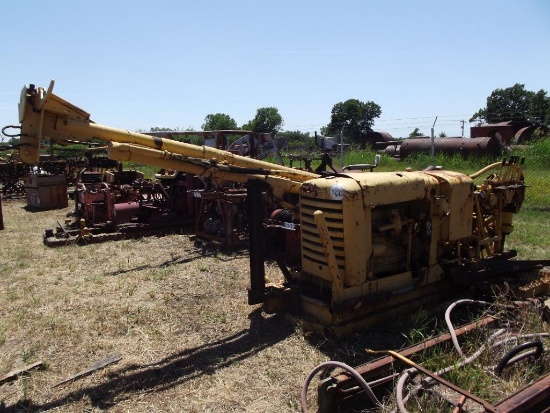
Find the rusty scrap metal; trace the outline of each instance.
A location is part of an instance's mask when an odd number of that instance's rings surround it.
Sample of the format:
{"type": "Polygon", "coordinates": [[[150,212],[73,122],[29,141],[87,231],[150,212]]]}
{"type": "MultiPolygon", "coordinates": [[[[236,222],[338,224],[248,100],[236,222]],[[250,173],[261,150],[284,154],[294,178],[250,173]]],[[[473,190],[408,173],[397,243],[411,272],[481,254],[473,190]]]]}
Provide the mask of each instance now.
{"type": "Polygon", "coordinates": [[[523,388],[500,402],[496,405],[498,413],[521,413],[525,412],[536,413],[550,412],[550,372],[536,382],[523,388]]]}
{"type": "Polygon", "coordinates": [[[196,212],[195,222],[196,224],[195,235],[198,239],[224,247],[233,248],[247,245],[248,239],[247,229],[248,219],[246,204],[247,193],[246,188],[236,188],[224,187],[220,189],[210,190],[197,190],[189,191],[189,195],[193,197],[196,202],[195,210],[196,212]]]}
{"type": "MultiPolygon", "coordinates": [[[[481,153],[488,155],[497,155],[501,153],[502,149],[501,142],[495,137],[461,138],[436,138],[434,141],[435,152],[449,154],[458,153],[464,155],[480,154],[481,153]]],[[[415,153],[424,152],[428,153],[431,149],[431,139],[423,138],[408,138],[403,140],[400,146],[399,155],[401,158],[405,158],[415,153]]]]}
{"type": "Polygon", "coordinates": [[[514,143],[515,136],[520,130],[533,125],[527,121],[512,121],[514,120],[502,122],[481,125],[479,126],[474,126],[470,128],[470,135],[472,138],[483,137],[497,137],[503,144],[508,145],[514,143]]]}
{"type": "MultiPolygon", "coordinates": [[[[503,150],[502,141],[497,137],[489,136],[467,138],[459,137],[435,138],[434,143],[434,150],[439,153],[450,154],[460,154],[466,156],[482,153],[488,155],[498,156],[503,150]]],[[[374,149],[383,150],[387,155],[398,158],[404,159],[413,154],[418,153],[430,153],[431,149],[431,139],[428,137],[415,137],[401,140],[378,142],[373,146],[374,149]]]]}
{"type": "MultiPolygon", "coordinates": [[[[354,369],[373,388],[394,380],[396,369],[408,365],[413,367],[440,383],[483,406],[485,412],[514,413],[526,411],[541,412],[550,412],[550,410],[536,410],[533,406],[547,406],[550,399],[550,378],[546,377],[533,385],[527,387],[516,395],[513,395],[496,405],[491,404],[480,398],[428,371],[419,366],[412,360],[417,354],[437,345],[449,343],[453,337],[450,332],[399,351],[383,351],[379,352],[366,350],[371,354],[384,353],[389,354],[354,369]]],[[[318,389],[319,413],[327,413],[333,411],[351,396],[360,393],[361,389],[354,378],[348,372],[342,372],[320,382],[318,389]]],[[[517,361],[521,356],[540,355],[542,344],[539,340],[515,347],[502,361],[502,369],[510,360],[517,361]],[[525,350],[536,346],[536,352],[526,353],[516,356],[525,350]]],[[[485,327],[495,324],[498,320],[494,317],[488,316],[455,329],[456,336],[460,336],[481,327],[485,327]]]]}
{"type": "Polygon", "coordinates": [[[24,176],[28,173],[29,167],[20,162],[9,160],[4,161],[0,161],[0,179],[1,193],[5,196],[21,196],[25,194],[25,188],[23,182],[24,176]]]}
{"type": "Polygon", "coordinates": [[[465,401],[466,403],[467,397],[463,395],[462,395],[453,412],[454,413],[458,413],[463,412],[462,406],[463,408],[465,401]]]}

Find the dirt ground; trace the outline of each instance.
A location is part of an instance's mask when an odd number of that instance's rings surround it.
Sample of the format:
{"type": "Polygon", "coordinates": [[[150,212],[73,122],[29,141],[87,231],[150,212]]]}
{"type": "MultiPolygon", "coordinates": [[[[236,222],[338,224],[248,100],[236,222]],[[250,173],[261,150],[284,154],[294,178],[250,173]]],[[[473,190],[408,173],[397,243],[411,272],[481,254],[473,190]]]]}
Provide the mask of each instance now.
{"type": "MultiPolygon", "coordinates": [[[[247,292],[249,264],[246,250],[229,254],[212,251],[203,256],[186,234],[118,241],[92,245],[49,248],[42,243],[43,230],[62,222],[70,208],[51,211],[30,211],[23,200],[3,199],[4,230],[0,232],[0,375],[41,360],[43,366],[0,386],[0,411],[30,411],[91,412],[108,410],[115,412],[299,412],[299,395],[304,378],[319,363],[330,359],[342,361],[353,366],[366,361],[365,348],[399,348],[406,341],[399,329],[412,321],[406,318],[341,339],[305,332],[300,325],[281,315],[264,315],[260,307],[247,305],[247,292]],[[114,354],[122,360],[55,388],[57,383],[114,354]]],[[[275,267],[267,267],[268,277],[278,277],[275,267]]],[[[310,391],[315,399],[315,381],[310,391]]]]}

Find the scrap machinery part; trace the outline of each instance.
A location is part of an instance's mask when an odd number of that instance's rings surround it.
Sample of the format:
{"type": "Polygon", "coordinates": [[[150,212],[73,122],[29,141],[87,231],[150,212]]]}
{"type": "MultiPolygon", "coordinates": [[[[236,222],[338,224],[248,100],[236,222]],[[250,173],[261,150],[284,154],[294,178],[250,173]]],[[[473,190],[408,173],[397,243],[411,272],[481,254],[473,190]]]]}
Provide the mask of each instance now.
{"type": "Polygon", "coordinates": [[[196,201],[196,228],[195,233],[198,239],[223,247],[233,248],[247,245],[248,241],[248,234],[247,230],[248,220],[248,214],[245,201],[247,195],[246,188],[242,187],[231,188],[225,187],[207,190],[198,190],[190,191],[191,195],[196,201]]]}
{"type": "MultiPolygon", "coordinates": [[[[318,398],[320,405],[320,412],[324,413],[337,410],[345,401],[358,392],[355,381],[349,374],[341,373],[332,376],[321,381],[318,387],[318,398]]],[[[368,382],[377,382],[379,387],[392,382],[393,377],[392,374],[395,370],[403,368],[406,365],[400,360],[388,355],[376,359],[372,361],[356,367],[355,370],[368,382]]],[[[443,333],[438,336],[405,348],[399,351],[400,355],[416,360],[420,354],[437,346],[441,346],[450,343],[452,338],[451,333],[443,333]]],[[[463,335],[482,328],[488,328],[497,324],[498,318],[491,316],[487,316],[459,327],[455,329],[455,335],[459,337],[463,335]]]]}
{"type": "Polygon", "coordinates": [[[478,186],[471,177],[462,173],[442,170],[389,172],[368,172],[354,171],[326,174],[303,171],[204,146],[198,146],[100,125],[90,120],[90,114],[53,94],[53,80],[48,90],[31,85],[23,89],[19,108],[21,128],[20,159],[35,163],[41,139],[86,142],[94,138],[109,141],[108,158],[119,161],[133,161],[197,175],[208,182],[244,184],[247,188],[247,204],[223,206],[219,201],[202,203],[206,212],[203,229],[218,236],[224,232],[218,217],[227,214],[231,217],[246,214],[249,234],[251,288],[249,295],[249,303],[263,303],[267,312],[292,311],[303,319],[305,327],[345,333],[418,306],[423,301],[455,293],[464,271],[475,283],[477,272],[499,263],[507,263],[514,254],[505,250],[505,237],[513,231],[513,217],[520,209],[525,196],[524,161],[514,157],[509,161],[492,165],[482,171],[490,175],[478,186]],[[285,282],[266,285],[264,261],[272,256],[282,270],[285,282]],[[294,216],[289,222],[271,218],[274,210],[289,210],[288,214],[274,214],[275,217],[294,216]]]}
{"type": "Polygon", "coordinates": [[[317,175],[308,173],[297,174],[295,170],[281,165],[271,164],[210,147],[194,145],[168,139],[128,131],[97,124],[90,120],[90,114],[52,93],[54,82],[52,81],[48,89],[37,88],[33,85],[23,88],[19,111],[21,126],[21,136],[19,149],[21,160],[28,163],[35,163],[38,159],[39,149],[41,140],[46,137],[52,140],[61,142],[72,141],[90,142],[93,138],[109,142],[126,143],[132,145],[138,145],[156,150],[176,153],[189,158],[206,159],[219,164],[239,165],[240,167],[261,170],[267,169],[279,172],[279,176],[284,176],[289,173],[294,177],[300,177],[304,180],[309,179],[317,175]]]}
{"type": "Polygon", "coordinates": [[[16,160],[10,159],[0,159],[0,176],[1,194],[5,197],[21,196],[25,194],[25,187],[23,182],[24,178],[29,171],[29,166],[16,160]]]}
{"type": "Polygon", "coordinates": [[[73,220],[66,220],[65,226],[58,225],[56,232],[51,229],[46,230],[44,240],[45,244],[52,247],[77,243],[85,244],[138,236],[180,231],[194,220],[195,203],[188,196],[188,191],[202,187],[202,183],[189,175],[180,173],[162,175],[158,174],[155,180],[146,180],[143,173],[135,170],[126,170],[95,172],[83,170],[80,174],[74,193],[74,205],[73,220]]]}

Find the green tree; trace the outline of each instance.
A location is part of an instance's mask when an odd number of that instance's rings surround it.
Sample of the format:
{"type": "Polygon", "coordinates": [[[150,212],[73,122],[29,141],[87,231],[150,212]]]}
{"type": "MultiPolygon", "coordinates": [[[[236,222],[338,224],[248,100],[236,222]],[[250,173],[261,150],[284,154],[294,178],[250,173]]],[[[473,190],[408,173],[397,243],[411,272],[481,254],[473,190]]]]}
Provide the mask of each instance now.
{"type": "Polygon", "coordinates": [[[331,116],[331,120],[327,128],[328,134],[339,134],[345,127],[345,136],[349,137],[353,142],[357,142],[361,141],[361,134],[371,131],[374,124],[374,120],[380,116],[382,112],[381,107],[377,104],[371,101],[363,102],[357,99],[349,99],[349,100],[335,104],[332,109],[331,116]]]}
{"type": "Polygon", "coordinates": [[[284,124],[284,121],[277,108],[275,107],[263,107],[257,109],[255,118],[251,120],[247,123],[242,126],[242,129],[247,130],[251,130],[256,133],[263,132],[279,132],[284,124]]]}
{"type": "Polygon", "coordinates": [[[157,127],[159,126],[155,127],[151,127],[150,129],[150,132],[166,132],[179,131],[179,128],[157,127]]]}
{"type": "MultiPolygon", "coordinates": [[[[18,145],[20,142],[20,138],[16,137],[12,137],[6,142],[8,146],[9,145],[18,145]]],[[[3,139],[2,137],[2,141],[3,143],[3,139]]]]}
{"type": "Polygon", "coordinates": [[[534,92],[526,90],[524,84],[517,83],[513,86],[505,89],[495,89],[487,98],[486,107],[479,110],[471,117],[470,122],[485,123],[495,123],[507,121],[528,121],[538,126],[545,125],[550,127],[550,100],[545,90],[534,92]]]}
{"type": "Polygon", "coordinates": [[[287,145],[290,150],[305,149],[315,148],[315,142],[309,133],[305,133],[298,131],[285,131],[283,132],[279,132],[277,136],[282,137],[287,143],[287,145]]]}
{"type": "Polygon", "coordinates": [[[424,134],[420,132],[419,128],[415,128],[409,135],[409,137],[418,137],[425,136],[424,134]]]}
{"type": "Polygon", "coordinates": [[[537,92],[532,94],[530,102],[530,106],[529,121],[536,125],[544,125],[550,128],[550,97],[547,96],[547,92],[541,89],[537,92]]]}
{"type": "Polygon", "coordinates": [[[205,117],[204,122],[202,129],[206,131],[221,130],[233,130],[238,129],[236,121],[228,115],[223,113],[218,113],[214,114],[209,114],[205,117]]]}
{"type": "MultiPolygon", "coordinates": [[[[163,127],[151,127],[149,132],[172,132],[166,134],[171,139],[182,142],[189,143],[197,145],[204,145],[204,136],[197,135],[193,135],[194,127],[190,126],[184,129],[177,127],[173,128],[163,127]],[[176,133],[181,131],[181,134],[176,133]]],[[[147,133],[147,131],[137,131],[142,132],[147,133]]]]}

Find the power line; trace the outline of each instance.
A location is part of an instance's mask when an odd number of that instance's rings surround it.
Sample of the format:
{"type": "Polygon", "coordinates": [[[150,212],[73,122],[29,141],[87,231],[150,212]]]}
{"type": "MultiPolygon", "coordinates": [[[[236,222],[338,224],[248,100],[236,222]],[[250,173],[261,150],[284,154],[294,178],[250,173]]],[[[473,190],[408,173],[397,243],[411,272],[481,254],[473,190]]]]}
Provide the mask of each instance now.
{"type": "MultiPolygon", "coordinates": [[[[394,131],[401,130],[430,128],[435,115],[431,116],[423,116],[403,117],[380,119],[374,119],[374,129],[381,131],[394,131]]],[[[449,114],[447,115],[440,115],[439,118],[443,118],[444,121],[438,123],[438,129],[442,129],[452,127],[461,128],[461,134],[464,135],[464,129],[466,125],[472,126],[477,124],[481,119],[474,121],[469,120],[472,115],[466,114],[449,114]]],[[[316,123],[318,124],[298,125],[285,126],[285,131],[299,131],[303,128],[310,129],[319,129],[328,125],[328,123],[316,123]]],[[[520,112],[500,112],[497,117],[493,115],[492,122],[497,122],[510,121],[514,114],[516,117],[520,112]]],[[[491,111],[486,114],[491,117],[491,111]]]]}
{"type": "Polygon", "coordinates": [[[457,117],[461,118],[469,116],[471,115],[456,114],[452,115],[445,115],[439,116],[441,115],[424,116],[420,117],[400,118],[394,118],[380,119],[377,121],[394,121],[407,120],[424,119],[428,119],[432,120],[437,116],[441,118],[453,117],[457,117]]]}
{"type": "MultiPolygon", "coordinates": [[[[374,122],[377,125],[381,123],[387,124],[389,126],[400,125],[399,121],[403,121],[416,120],[426,119],[426,122],[432,122],[436,115],[426,116],[405,117],[395,118],[375,119],[374,122]]],[[[285,129],[307,128],[311,128],[322,127],[327,125],[331,122],[322,123],[303,125],[285,125],[285,129]]],[[[459,122],[466,117],[472,116],[469,114],[464,115],[458,114],[451,114],[447,115],[439,115],[439,118],[446,118],[457,117],[456,121],[459,122]]],[[[405,125],[414,124],[418,124],[418,122],[411,123],[407,122],[401,124],[405,125]]]]}

